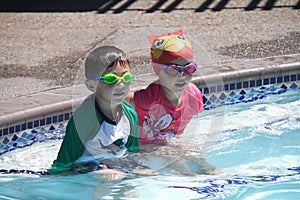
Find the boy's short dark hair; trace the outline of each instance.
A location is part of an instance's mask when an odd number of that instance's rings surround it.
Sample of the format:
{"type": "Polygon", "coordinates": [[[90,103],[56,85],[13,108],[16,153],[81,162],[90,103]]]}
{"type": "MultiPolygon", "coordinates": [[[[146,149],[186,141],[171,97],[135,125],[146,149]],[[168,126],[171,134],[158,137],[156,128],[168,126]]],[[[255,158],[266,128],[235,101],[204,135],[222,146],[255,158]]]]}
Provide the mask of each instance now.
{"type": "Polygon", "coordinates": [[[123,51],[116,47],[112,46],[103,46],[97,48],[90,52],[85,61],[85,77],[87,78],[100,76],[107,68],[112,67],[113,67],[116,60],[126,61],[126,55],[123,51]]]}

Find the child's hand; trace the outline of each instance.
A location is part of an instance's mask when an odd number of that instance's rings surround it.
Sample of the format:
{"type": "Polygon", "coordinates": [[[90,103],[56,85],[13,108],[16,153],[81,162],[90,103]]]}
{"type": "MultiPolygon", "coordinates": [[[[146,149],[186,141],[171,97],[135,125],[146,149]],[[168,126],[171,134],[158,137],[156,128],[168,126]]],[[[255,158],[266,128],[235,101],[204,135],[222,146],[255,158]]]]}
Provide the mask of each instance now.
{"type": "Polygon", "coordinates": [[[100,164],[98,165],[100,169],[108,169],[108,167],[106,165],[100,164]]]}
{"type": "Polygon", "coordinates": [[[104,180],[105,181],[114,181],[124,179],[122,178],[126,177],[126,173],[116,170],[112,169],[104,168],[94,172],[97,176],[99,178],[104,180]]]}
{"type": "Polygon", "coordinates": [[[151,176],[160,174],[158,172],[151,169],[139,168],[135,168],[137,169],[132,170],[132,173],[139,175],[146,176],[151,176]]]}

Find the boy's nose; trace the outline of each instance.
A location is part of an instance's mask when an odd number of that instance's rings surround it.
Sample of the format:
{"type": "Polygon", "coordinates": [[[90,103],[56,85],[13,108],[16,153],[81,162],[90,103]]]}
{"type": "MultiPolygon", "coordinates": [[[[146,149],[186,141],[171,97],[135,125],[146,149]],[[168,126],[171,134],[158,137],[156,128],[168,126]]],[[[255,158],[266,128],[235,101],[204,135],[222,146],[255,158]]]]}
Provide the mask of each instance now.
{"type": "Polygon", "coordinates": [[[122,80],[118,80],[115,84],[122,87],[126,85],[125,84],[122,80]]]}

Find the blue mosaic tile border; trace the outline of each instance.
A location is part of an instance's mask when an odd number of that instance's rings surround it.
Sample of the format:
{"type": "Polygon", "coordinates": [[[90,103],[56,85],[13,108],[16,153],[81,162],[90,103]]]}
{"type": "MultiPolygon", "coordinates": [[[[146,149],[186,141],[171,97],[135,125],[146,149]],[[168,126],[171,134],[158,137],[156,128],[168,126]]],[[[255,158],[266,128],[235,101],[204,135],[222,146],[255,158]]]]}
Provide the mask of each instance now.
{"type": "Polygon", "coordinates": [[[65,134],[65,125],[62,123],[60,123],[56,125],[51,125],[47,128],[43,127],[39,129],[31,129],[33,130],[28,129],[18,133],[13,134],[0,137],[0,155],[13,150],[30,146],[37,142],[43,142],[51,140],[63,139],[63,138],[65,134]]]}
{"type": "MultiPolygon", "coordinates": [[[[61,139],[64,137],[65,130],[65,126],[62,122],[69,120],[72,113],[59,114],[61,115],[49,117],[45,119],[38,120],[21,125],[22,126],[18,125],[12,128],[7,128],[1,131],[2,134],[0,138],[0,155],[18,148],[23,148],[31,145],[37,142],[44,142],[42,141],[61,139]],[[14,129],[18,133],[9,133],[14,129]],[[58,124],[56,128],[54,124],[58,124]],[[45,128],[47,125],[49,128],[45,128]]],[[[255,101],[264,98],[268,95],[276,95],[284,93],[289,90],[296,90],[300,91],[300,87],[295,83],[291,83],[289,86],[286,84],[282,84],[280,88],[273,85],[259,87],[261,88],[251,89],[248,93],[243,89],[239,92],[234,91],[230,91],[229,95],[222,93],[218,96],[214,92],[208,100],[204,94],[203,98],[205,103],[204,109],[209,110],[217,107],[239,103],[243,102],[245,103],[255,101]]]]}
{"type": "Polygon", "coordinates": [[[240,82],[214,86],[201,88],[200,89],[204,95],[211,93],[213,93],[225,91],[229,91],[243,89],[255,88],[267,85],[275,84],[273,85],[299,81],[300,81],[300,74],[293,74],[291,75],[287,75],[275,77],[266,78],[253,80],[245,81],[240,82]]]}
{"type": "Polygon", "coordinates": [[[256,101],[256,100],[265,98],[268,95],[278,95],[286,92],[290,89],[291,90],[296,90],[300,91],[300,83],[291,83],[290,85],[286,84],[282,84],[279,88],[273,85],[266,86],[262,86],[258,88],[253,88],[248,91],[244,89],[232,91],[229,91],[229,93],[223,92],[216,94],[218,93],[213,93],[209,96],[207,95],[203,95],[204,109],[204,110],[208,110],[216,108],[222,106],[235,104],[240,103],[246,103],[256,101]]]}
{"type": "MultiPolygon", "coordinates": [[[[267,94],[279,94],[284,92],[288,89],[296,89],[300,87],[300,74],[292,74],[290,75],[286,75],[274,77],[252,80],[246,81],[213,86],[210,87],[198,88],[202,91],[204,104],[204,109],[209,110],[217,107],[239,103],[243,102],[247,103],[253,101],[264,98],[267,94]]],[[[68,112],[70,113],[66,113],[54,116],[50,116],[43,119],[38,120],[30,121],[26,123],[16,125],[0,129],[0,145],[1,143],[1,138],[6,136],[10,136],[23,131],[49,125],[63,122],[69,120],[73,112],[68,112]]]]}
{"type": "MultiPolygon", "coordinates": [[[[29,122],[26,127],[22,126],[25,129],[14,133],[9,134],[10,128],[5,129],[5,134],[3,134],[3,129],[0,139],[0,155],[18,148],[23,148],[31,145],[37,142],[42,142],[50,140],[63,139],[65,132],[65,123],[69,120],[72,113],[67,113],[62,115],[49,117],[45,119],[40,120],[39,123],[29,122]]],[[[229,94],[225,94],[224,92],[218,94],[213,92],[210,97],[203,95],[204,105],[204,109],[207,110],[213,109],[222,106],[235,104],[240,103],[246,103],[255,101],[264,98],[268,95],[278,95],[286,92],[289,90],[296,90],[300,92],[300,82],[298,83],[282,84],[280,87],[272,85],[259,87],[260,88],[254,88],[247,91],[244,88],[239,91],[229,91],[229,94]]],[[[13,129],[18,130],[19,124],[13,129]]]]}
{"type": "Polygon", "coordinates": [[[47,117],[43,119],[38,120],[30,121],[26,123],[20,124],[6,128],[2,129],[0,129],[0,138],[3,136],[11,135],[11,134],[15,133],[29,129],[38,128],[36,127],[41,127],[58,123],[69,120],[72,114],[73,113],[64,113],[66,114],[62,114],[55,116],[47,117]]]}

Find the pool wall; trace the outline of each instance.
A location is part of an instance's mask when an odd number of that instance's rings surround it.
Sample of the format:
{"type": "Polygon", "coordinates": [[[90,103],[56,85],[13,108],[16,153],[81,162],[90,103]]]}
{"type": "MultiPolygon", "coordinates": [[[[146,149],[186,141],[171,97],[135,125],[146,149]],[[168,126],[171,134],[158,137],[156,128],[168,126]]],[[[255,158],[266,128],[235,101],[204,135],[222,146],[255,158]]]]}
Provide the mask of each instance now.
{"type": "MultiPolygon", "coordinates": [[[[202,92],[205,105],[205,109],[209,110],[221,106],[243,102],[250,102],[262,98],[264,94],[251,96],[245,95],[262,88],[270,94],[279,94],[284,92],[288,89],[300,89],[300,54],[289,55],[231,63],[218,66],[209,66],[201,67],[193,79],[193,81],[202,92]]],[[[42,129],[46,130],[60,125],[70,119],[72,113],[90,92],[86,89],[85,85],[75,85],[71,87],[62,88],[46,91],[5,101],[1,101],[0,108],[1,112],[0,121],[0,156],[2,148],[2,153],[14,149],[18,145],[15,141],[27,130],[42,129]]],[[[153,75],[145,75],[141,78],[137,77],[130,87],[134,90],[144,87],[151,81],[157,78],[153,75]]]]}

